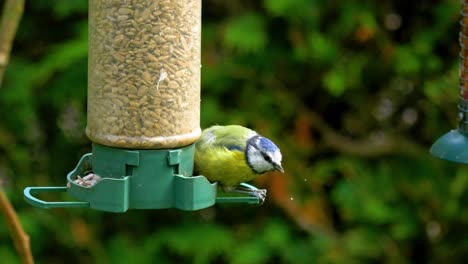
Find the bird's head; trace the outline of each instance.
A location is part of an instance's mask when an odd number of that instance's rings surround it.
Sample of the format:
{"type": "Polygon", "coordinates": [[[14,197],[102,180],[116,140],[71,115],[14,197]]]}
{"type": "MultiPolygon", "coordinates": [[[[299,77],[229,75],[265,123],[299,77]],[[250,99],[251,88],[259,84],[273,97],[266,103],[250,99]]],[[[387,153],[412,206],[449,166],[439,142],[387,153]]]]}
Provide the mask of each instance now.
{"type": "Polygon", "coordinates": [[[277,170],[283,172],[284,171],[281,165],[282,157],[280,150],[272,141],[266,138],[259,135],[255,135],[247,141],[246,154],[246,159],[249,166],[257,173],[261,174],[269,171],[273,171],[277,170]]]}

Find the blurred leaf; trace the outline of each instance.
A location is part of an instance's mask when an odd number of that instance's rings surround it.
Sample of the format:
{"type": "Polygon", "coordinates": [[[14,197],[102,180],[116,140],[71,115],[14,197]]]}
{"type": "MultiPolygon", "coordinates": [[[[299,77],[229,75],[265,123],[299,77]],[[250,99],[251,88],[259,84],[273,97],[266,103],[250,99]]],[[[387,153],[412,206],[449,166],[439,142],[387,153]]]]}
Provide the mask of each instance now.
{"type": "Polygon", "coordinates": [[[18,256],[14,253],[13,252],[11,247],[0,246],[0,256],[2,256],[2,262],[7,263],[15,264],[16,263],[20,263],[20,260],[18,256]]]}
{"type": "Polygon", "coordinates": [[[307,37],[308,46],[311,57],[315,60],[319,61],[313,63],[325,63],[329,64],[338,61],[338,49],[339,49],[333,39],[329,38],[325,35],[319,32],[311,32],[307,37]]]}
{"type": "Polygon", "coordinates": [[[309,15],[315,15],[315,17],[319,17],[319,11],[313,12],[313,9],[315,7],[316,1],[306,0],[291,0],[287,1],[277,0],[264,0],[264,4],[270,13],[277,16],[283,16],[288,17],[292,19],[307,19],[309,15]],[[308,13],[312,12],[313,14],[308,13]]]}
{"type": "Polygon", "coordinates": [[[233,250],[233,255],[231,261],[232,264],[266,263],[269,258],[270,252],[266,249],[264,244],[257,240],[249,240],[251,241],[246,241],[241,244],[237,246],[235,250],[233,250]]]}
{"type": "Polygon", "coordinates": [[[31,73],[36,81],[40,83],[44,82],[54,73],[59,70],[63,70],[73,64],[82,59],[87,57],[88,50],[87,33],[87,27],[86,23],[81,25],[81,30],[76,38],[63,43],[58,44],[50,48],[46,56],[36,68],[35,72],[31,73]]]}
{"type": "Polygon", "coordinates": [[[451,191],[454,196],[459,197],[463,194],[466,193],[468,186],[468,174],[466,170],[459,170],[452,181],[451,185],[450,186],[451,191]]]}
{"type": "Polygon", "coordinates": [[[392,236],[399,240],[406,240],[417,235],[418,231],[418,225],[417,223],[413,223],[410,219],[406,219],[402,217],[399,221],[392,226],[390,230],[392,236]]]}
{"type": "Polygon", "coordinates": [[[54,9],[58,17],[66,17],[71,15],[76,12],[87,12],[88,8],[88,1],[72,1],[69,3],[64,1],[58,0],[54,0],[52,5],[54,6],[54,9]]]}
{"type": "Polygon", "coordinates": [[[396,56],[395,63],[395,68],[398,74],[406,75],[410,75],[418,73],[421,69],[421,62],[414,50],[410,49],[411,48],[404,46],[402,46],[396,49],[396,51],[395,58],[396,56]]]}
{"type": "Polygon", "coordinates": [[[447,94],[447,89],[455,90],[458,85],[458,67],[455,66],[447,71],[447,73],[428,80],[424,83],[423,91],[426,96],[429,97],[432,103],[440,104],[447,96],[452,96],[450,97],[455,98],[457,93],[447,94]]]}
{"type": "Polygon", "coordinates": [[[36,0],[30,3],[35,8],[39,10],[46,10],[51,9],[58,18],[65,18],[72,15],[77,12],[81,12],[82,13],[87,12],[88,8],[88,1],[73,1],[67,2],[69,1],[53,0],[36,0]]]}
{"type": "Polygon", "coordinates": [[[195,226],[186,226],[178,228],[174,228],[158,234],[159,239],[165,243],[169,248],[172,251],[183,256],[189,257],[193,259],[193,263],[206,263],[218,255],[228,252],[234,244],[232,238],[227,230],[221,227],[214,225],[197,225],[195,226]]]}
{"type": "Polygon", "coordinates": [[[249,13],[238,17],[234,17],[226,24],[225,31],[224,41],[227,46],[233,49],[243,53],[254,53],[259,51],[264,48],[268,40],[268,37],[266,31],[264,18],[253,13],[249,13]]]}
{"type": "Polygon", "coordinates": [[[284,222],[276,220],[270,220],[266,226],[265,227],[263,232],[264,236],[265,244],[269,245],[271,248],[276,249],[281,249],[287,246],[288,243],[290,243],[290,231],[288,227],[284,222]]]}
{"type": "Polygon", "coordinates": [[[126,237],[118,236],[111,240],[109,245],[110,251],[109,255],[111,262],[117,264],[124,263],[128,263],[129,260],[136,264],[140,264],[147,263],[152,261],[150,257],[142,252],[141,248],[136,245],[126,237]]]}
{"type": "Polygon", "coordinates": [[[381,244],[378,240],[378,235],[371,230],[367,229],[354,229],[346,233],[344,237],[344,246],[347,247],[351,254],[356,257],[367,258],[374,258],[379,256],[382,252],[381,244]]]}
{"type": "Polygon", "coordinates": [[[333,96],[337,96],[342,95],[346,88],[346,81],[344,72],[341,72],[339,68],[336,68],[336,69],[329,72],[324,76],[323,82],[325,87],[333,96]]]}

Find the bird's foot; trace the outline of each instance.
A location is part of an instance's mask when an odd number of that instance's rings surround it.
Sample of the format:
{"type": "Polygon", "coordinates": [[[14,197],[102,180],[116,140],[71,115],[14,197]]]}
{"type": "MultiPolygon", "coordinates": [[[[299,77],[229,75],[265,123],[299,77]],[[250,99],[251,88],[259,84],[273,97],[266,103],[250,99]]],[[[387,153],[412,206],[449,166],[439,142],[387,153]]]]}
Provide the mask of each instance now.
{"type": "Polygon", "coordinates": [[[223,190],[226,192],[230,192],[241,193],[246,194],[250,196],[259,198],[261,202],[261,204],[263,204],[266,198],[267,190],[265,189],[250,189],[245,187],[239,186],[235,186],[237,187],[223,187],[223,190]]]}
{"type": "Polygon", "coordinates": [[[260,199],[261,203],[262,204],[263,204],[266,198],[267,190],[265,189],[255,189],[257,190],[252,190],[251,193],[252,196],[257,197],[260,199]]]}

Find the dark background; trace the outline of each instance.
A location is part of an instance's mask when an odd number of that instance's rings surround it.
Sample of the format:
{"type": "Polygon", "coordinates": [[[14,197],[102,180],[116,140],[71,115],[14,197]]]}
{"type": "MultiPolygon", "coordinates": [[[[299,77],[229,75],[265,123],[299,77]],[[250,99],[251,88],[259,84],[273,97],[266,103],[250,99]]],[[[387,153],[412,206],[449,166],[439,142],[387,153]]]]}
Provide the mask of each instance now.
{"type": "MultiPolygon", "coordinates": [[[[238,124],[250,127],[275,141],[283,151],[285,174],[275,173],[263,176],[253,183],[269,191],[264,206],[236,205],[218,205],[195,213],[175,210],[132,210],[122,214],[105,213],[88,209],[41,209],[30,206],[23,199],[22,190],[27,186],[65,186],[65,175],[72,170],[81,156],[90,151],[90,143],[84,134],[86,123],[87,61],[87,1],[29,0],[15,42],[11,60],[0,93],[0,178],[30,237],[36,263],[254,263],[461,263],[468,260],[468,171],[466,166],[440,161],[429,155],[428,150],[434,140],[457,125],[459,1],[282,0],[244,1],[203,0],[202,83],[201,126],[206,127],[215,124],[238,124]]],[[[19,259],[10,238],[4,219],[0,218],[0,256],[2,263],[18,263],[19,259]]],[[[65,199],[59,195],[50,199],[65,199]]]]}

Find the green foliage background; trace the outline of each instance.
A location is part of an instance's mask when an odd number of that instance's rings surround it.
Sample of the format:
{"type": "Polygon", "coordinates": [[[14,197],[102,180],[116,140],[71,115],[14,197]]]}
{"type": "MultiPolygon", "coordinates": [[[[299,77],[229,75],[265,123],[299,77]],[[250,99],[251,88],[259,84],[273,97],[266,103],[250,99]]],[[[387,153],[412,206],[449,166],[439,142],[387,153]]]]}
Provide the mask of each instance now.
{"type": "MultiPolygon", "coordinates": [[[[62,209],[46,210],[30,207],[21,196],[25,186],[64,186],[65,177],[83,154],[90,151],[90,143],[84,135],[86,119],[87,47],[87,1],[29,0],[15,42],[11,61],[0,94],[0,177],[31,239],[33,252],[37,263],[252,263],[461,263],[468,260],[468,171],[465,166],[437,160],[428,154],[429,147],[436,138],[456,126],[457,113],[459,1],[319,0],[203,1],[202,90],[202,128],[214,124],[239,124],[251,127],[278,143],[283,152],[286,175],[274,174],[260,178],[255,184],[270,190],[266,203],[260,207],[240,205],[217,206],[196,212],[169,210],[130,211],[124,214],[114,214],[82,209],[62,209]]],[[[2,263],[19,263],[4,220],[0,217],[0,257],[2,263]]],[[[49,199],[66,199],[51,195],[49,199]]]]}

